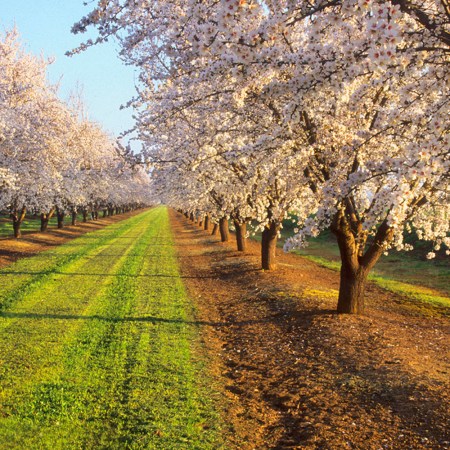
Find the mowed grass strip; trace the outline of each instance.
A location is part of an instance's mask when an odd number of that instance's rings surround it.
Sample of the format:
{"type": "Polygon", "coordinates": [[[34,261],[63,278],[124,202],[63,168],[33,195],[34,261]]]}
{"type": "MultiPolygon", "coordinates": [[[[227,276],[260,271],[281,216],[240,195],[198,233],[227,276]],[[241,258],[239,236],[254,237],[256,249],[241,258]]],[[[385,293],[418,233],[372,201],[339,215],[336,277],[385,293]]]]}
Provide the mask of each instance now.
{"type": "Polygon", "coordinates": [[[59,273],[67,266],[76,262],[83,258],[94,258],[114,241],[122,237],[124,233],[128,231],[133,224],[138,223],[141,219],[134,217],[132,218],[109,226],[105,229],[86,234],[70,242],[48,251],[42,252],[32,257],[20,260],[0,270],[0,311],[13,304],[16,299],[22,298],[27,293],[39,288],[41,282],[45,283],[47,278],[59,273]]]}
{"type": "Polygon", "coordinates": [[[100,252],[91,243],[89,256],[76,240],[72,242],[73,251],[81,251],[85,256],[66,265],[39,282],[38,288],[28,291],[2,314],[1,321],[11,322],[0,331],[0,404],[0,440],[6,448],[107,449],[212,449],[221,448],[219,418],[215,411],[202,360],[194,351],[199,326],[192,317],[192,309],[180,277],[166,208],[160,207],[127,220],[128,227],[117,235],[117,226],[109,231],[115,236],[108,242],[108,228],[90,234],[92,239],[98,232],[102,243],[100,252]]]}

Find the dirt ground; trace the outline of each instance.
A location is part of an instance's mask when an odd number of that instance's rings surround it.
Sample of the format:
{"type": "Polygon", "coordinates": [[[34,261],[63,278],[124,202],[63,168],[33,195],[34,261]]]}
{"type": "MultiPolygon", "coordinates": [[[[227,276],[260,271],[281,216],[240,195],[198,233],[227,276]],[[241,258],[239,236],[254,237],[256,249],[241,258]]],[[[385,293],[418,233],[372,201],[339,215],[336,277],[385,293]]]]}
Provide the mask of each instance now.
{"type": "Polygon", "coordinates": [[[333,312],[337,302],[338,274],[295,255],[279,254],[279,270],[270,273],[259,270],[259,245],[252,241],[245,255],[235,251],[233,239],[224,244],[177,213],[171,210],[171,218],[184,279],[191,295],[196,301],[203,342],[210,359],[212,375],[224,389],[224,415],[228,428],[229,448],[244,449],[356,449],[364,450],[403,449],[450,449],[450,390],[449,319],[444,310],[419,306],[403,298],[369,285],[367,295],[367,310],[364,316],[337,315],[333,312]]]}
{"type": "Polygon", "coordinates": [[[18,240],[12,237],[4,238],[0,238],[0,267],[3,267],[21,258],[28,257],[61,244],[81,235],[96,230],[125,219],[143,211],[141,210],[99,219],[95,221],[90,221],[85,223],[80,222],[75,226],[70,226],[66,225],[63,229],[50,228],[44,233],[37,232],[25,233],[18,240]]]}

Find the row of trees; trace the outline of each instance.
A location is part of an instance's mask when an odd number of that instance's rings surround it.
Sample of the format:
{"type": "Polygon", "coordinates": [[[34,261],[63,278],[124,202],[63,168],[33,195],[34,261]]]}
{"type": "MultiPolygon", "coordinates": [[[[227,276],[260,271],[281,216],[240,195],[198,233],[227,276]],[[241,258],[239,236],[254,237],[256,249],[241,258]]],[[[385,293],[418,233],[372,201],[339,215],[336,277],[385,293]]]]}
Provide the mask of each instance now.
{"type": "Polygon", "coordinates": [[[231,217],[239,236],[245,236],[246,223],[256,220],[262,233],[262,268],[275,268],[275,244],[283,221],[291,212],[299,219],[296,234],[284,244],[287,250],[305,245],[307,238],[327,228],[337,236],[342,262],[338,312],[361,313],[367,274],[385,251],[411,248],[403,242],[404,230],[414,228],[420,238],[433,241],[436,249],[449,244],[449,110],[450,8],[448,0],[276,0],[219,0],[129,1],[101,0],[92,12],[73,27],[75,33],[84,32],[90,25],[98,29],[98,38],[73,51],[77,52],[115,36],[121,41],[121,58],[140,68],[141,88],[134,103],[139,109],[136,128],[146,147],[144,158],[153,165],[152,188],[160,200],[186,212],[222,223],[231,217]]]}
{"type": "Polygon", "coordinates": [[[95,218],[99,209],[111,212],[116,208],[124,208],[148,203],[149,193],[149,178],[144,170],[131,164],[125,150],[96,124],[85,117],[80,99],[76,97],[66,104],[57,97],[57,87],[47,81],[47,68],[49,61],[33,56],[23,50],[16,30],[11,30],[0,37],[0,210],[8,211],[12,219],[15,237],[19,237],[21,224],[27,212],[41,215],[41,231],[45,231],[51,217],[57,213],[59,226],[63,227],[64,215],[71,214],[73,224],[78,212],[83,212],[85,219],[90,211],[95,218]]]}

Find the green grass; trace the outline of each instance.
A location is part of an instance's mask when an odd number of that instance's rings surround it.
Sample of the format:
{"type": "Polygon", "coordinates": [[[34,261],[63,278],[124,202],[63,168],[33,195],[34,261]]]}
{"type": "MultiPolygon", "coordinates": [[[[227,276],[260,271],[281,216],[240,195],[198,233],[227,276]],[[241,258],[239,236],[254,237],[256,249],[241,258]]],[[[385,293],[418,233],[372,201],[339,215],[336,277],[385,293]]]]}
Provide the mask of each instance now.
{"type": "MultiPolygon", "coordinates": [[[[416,301],[433,304],[437,306],[450,307],[450,298],[442,294],[437,290],[421,286],[403,282],[389,277],[386,275],[380,276],[376,270],[374,273],[369,274],[368,278],[376,284],[384,289],[404,296],[416,301]]],[[[316,263],[321,266],[336,271],[340,271],[340,263],[336,261],[325,259],[327,258],[301,254],[301,256],[316,263]]]]}
{"type": "Polygon", "coordinates": [[[220,435],[220,421],[212,398],[216,395],[209,382],[203,357],[198,351],[198,326],[180,276],[166,209],[160,207],[73,240],[66,244],[32,258],[20,261],[0,271],[3,310],[0,317],[0,441],[6,449],[214,449],[223,447],[220,435]]]}
{"type": "MultiPolygon", "coordinates": [[[[428,303],[439,306],[450,307],[450,265],[448,260],[424,260],[424,255],[429,249],[423,251],[411,252],[400,252],[392,251],[388,256],[382,256],[369,276],[370,280],[384,289],[404,296],[414,301],[428,303]]],[[[319,237],[310,239],[308,247],[294,252],[295,253],[331,270],[339,271],[341,266],[338,246],[334,238],[330,233],[324,232],[319,237]]],[[[293,223],[285,220],[281,238],[277,245],[282,246],[286,238],[293,235],[293,223]]],[[[259,235],[254,238],[260,240],[259,235]]]]}
{"type": "MultiPolygon", "coordinates": [[[[21,226],[21,232],[25,233],[34,232],[39,232],[40,230],[41,221],[39,217],[27,215],[21,226]]],[[[5,237],[13,237],[13,227],[12,222],[9,216],[0,214],[0,238],[5,237]]],[[[50,220],[48,227],[51,228],[57,228],[57,219],[55,214],[50,220]]],[[[64,221],[65,225],[69,225],[71,221],[70,215],[67,215],[64,221]]],[[[77,217],[78,222],[82,222],[83,218],[82,214],[79,214],[77,217]]]]}

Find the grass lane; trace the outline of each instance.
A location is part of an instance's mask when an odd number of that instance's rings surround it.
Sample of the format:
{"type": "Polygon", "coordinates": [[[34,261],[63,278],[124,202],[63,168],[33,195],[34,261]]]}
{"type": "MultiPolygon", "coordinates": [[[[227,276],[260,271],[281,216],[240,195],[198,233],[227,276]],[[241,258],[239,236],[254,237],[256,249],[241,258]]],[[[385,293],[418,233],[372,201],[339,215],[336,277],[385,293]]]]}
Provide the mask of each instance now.
{"type": "MultiPolygon", "coordinates": [[[[116,223],[96,232],[86,234],[65,244],[48,251],[42,252],[32,257],[21,260],[0,270],[0,282],[1,286],[0,297],[0,311],[14,303],[16,299],[21,298],[28,292],[30,293],[38,289],[41,283],[45,283],[48,278],[57,274],[67,266],[76,262],[83,258],[94,258],[114,241],[120,239],[130,226],[139,222],[138,218],[134,217],[128,220],[116,223]]],[[[120,248],[119,241],[117,241],[115,247],[120,248]]]]}
{"type": "MultiPolygon", "coordinates": [[[[62,264],[50,262],[44,277],[39,270],[33,275],[40,279],[35,283],[32,276],[17,287],[8,289],[10,296],[15,296],[10,308],[4,311],[0,320],[0,408],[0,442],[7,443],[7,448],[55,448],[154,449],[221,448],[219,420],[210,397],[212,392],[205,385],[204,367],[191,348],[198,331],[179,273],[166,208],[158,208],[73,241],[60,250],[62,264]]],[[[17,270],[24,271],[22,262],[17,270]]]]}

